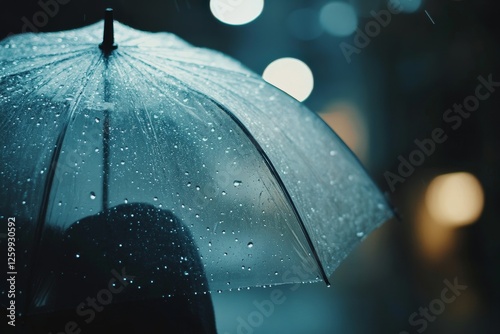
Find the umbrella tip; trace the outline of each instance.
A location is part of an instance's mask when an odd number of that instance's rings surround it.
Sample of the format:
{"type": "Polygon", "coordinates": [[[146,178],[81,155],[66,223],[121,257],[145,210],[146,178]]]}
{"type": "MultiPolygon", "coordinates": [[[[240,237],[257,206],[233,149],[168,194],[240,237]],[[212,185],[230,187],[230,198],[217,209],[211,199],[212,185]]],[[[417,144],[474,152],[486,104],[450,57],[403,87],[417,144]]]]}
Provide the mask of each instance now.
{"type": "Polygon", "coordinates": [[[104,27],[103,42],[99,46],[104,53],[108,54],[117,48],[117,44],[114,41],[114,31],[113,20],[114,22],[113,13],[113,9],[108,7],[105,11],[104,27]]]}

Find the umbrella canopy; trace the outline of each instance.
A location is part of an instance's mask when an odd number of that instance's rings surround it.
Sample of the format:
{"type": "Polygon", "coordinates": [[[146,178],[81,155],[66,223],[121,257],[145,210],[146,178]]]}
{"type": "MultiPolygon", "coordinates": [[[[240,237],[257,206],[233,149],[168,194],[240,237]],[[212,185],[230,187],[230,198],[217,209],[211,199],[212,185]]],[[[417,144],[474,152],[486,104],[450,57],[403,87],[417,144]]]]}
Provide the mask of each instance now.
{"type": "MultiPolygon", "coordinates": [[[[56,309],[66,302],[74,306],[80,301],[52,297],[65,280],[84,283],[96,268],[83,272],[66,261],[85,261],[107,274],[127,267],[135,278],[123,300],[164,296],[187,290],[180,284],[172,284],[172,279],[189,282],[191,290],[201,292],[276,284],[325,281],[354,246],[369,233],[392,215],[383,197],[355,157],[334,132],[314,113],[237,62],[215,51],[193,47],[172,34],[141,32],[115,22],[115,37],[118,47],[113,43],[112,24],[108,21],[104,40],[100,49],[103,22],[66,32],[13,36],[0,43],[1,177],[0,218],[15,217],[19,242],[17,263],[20,310],[27,312],[56,309]],[[77,237],[87,240],[87,250],[80,249],[81,240],[70,246],[77,237]],[[173,244],[158,246],[159,236],[173,244]],[[179,261],[181,270],[171,270],[173,261],[179,261]]],[[[7,305],[6,282],[0,282],[2,303],[7,305]]]]}

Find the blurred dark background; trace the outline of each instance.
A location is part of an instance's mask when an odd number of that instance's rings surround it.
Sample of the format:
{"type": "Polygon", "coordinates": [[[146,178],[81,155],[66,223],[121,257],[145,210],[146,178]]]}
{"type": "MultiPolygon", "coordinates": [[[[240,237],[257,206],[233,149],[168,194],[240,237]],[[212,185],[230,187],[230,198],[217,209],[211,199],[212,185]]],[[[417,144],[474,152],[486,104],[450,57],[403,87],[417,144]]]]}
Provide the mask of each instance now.
{"type": "MultiPolygon", "coordinates": [[[[500,82],[498,30],[498,7],[495,1],[442,1],[400,0],[405,12],[391,15],[391,21],[371,37],[368,44],[346,58],[340,46],[346,43],[355,47],[353,26],[365,31],[366,23],[377,22],[370,12],[388,9],[386,1],[267,0],[261,14],[252,22],[242,25],[226,25],[213,15],[208,0],[86,1],[82,0],[38,1],[17,0],[2,3],[0,14],[0,38],[24,31],[56,31],[81,27],[99,21],[105,7],[114,7],[116,19],[137,29],[173,32],[194,45],[215,49],[230,55],[260,75],[273,60],[285,57],[297,58],[308,65],[314,75],[314,89],[304,103],[313,111],[318,113],[344,138],[397,209],[402,219],[387,223],[369,237],[343,264],[332,278],[332,286],[328,288],[320,284],[304,285],[293,291],[288,287],[280,287],[286,299],[268,314],[262,314],[257,305],[268,298],[273,288],[226,292],[213,295],[219,333],[500,333],[500,266],[499,225],[500,203],[500,133],[499,129],[500,91],[493,92],[455,129],[442,118],[446,111],[475,93],[479,76],[500,82]],[[435,150],[402,182],[388,183],[388,172],[398,175],[401,159],[409,160],[418,148],[414,140],[430,139],[435,128],[442,128],[448,140],[435,144],[435,150]],[[445,280],[467,286],[453,302],[442,303],[442,290],[447,287],[445,280]],[[430,308],[427,319],[419,308],[430,308]],[[354,22],[350,17],[346,7],[356,14],[354,22]],[[440,207],[436,203],[451,207],[451,213],[440,207]],[[344,10],[338,17],[332,7],[344,10]]],[[[235,6],[245,0],[221,0],[224,5],[235,6]]]]}

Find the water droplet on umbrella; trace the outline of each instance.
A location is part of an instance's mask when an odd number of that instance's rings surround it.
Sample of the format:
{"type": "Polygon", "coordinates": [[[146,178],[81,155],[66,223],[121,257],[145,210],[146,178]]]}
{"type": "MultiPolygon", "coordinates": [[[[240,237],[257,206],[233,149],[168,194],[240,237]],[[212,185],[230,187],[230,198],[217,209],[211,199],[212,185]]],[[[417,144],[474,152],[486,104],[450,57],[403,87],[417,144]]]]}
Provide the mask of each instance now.
{"type": "Polygon", "coordinates": [[[124,200],[125,205],[126,204],[128,203],[128,199],[126,197],[124,200]]]}
{"type": "Polygon", "coordinates": [[[226,194],[226,192],[224,191],[222,191],[222,195],[225,196],[226,194]]]}
{"type": "Polygon", "coordinates": [[[254,246],[252,242],[249,242],[247,245],[248,248],[253,248],[253,246],[254,246]]]}
{"type": "Polygon", "coordinates": [[[242,266],[241,269],[244,270],[245,268],[245,266],[242,266]]]}
{"type": "Polygon", "coordinates": [[[58,203],[58,206],[62,206],[62,202],[60,200],[58,203]]]}
{"type": "Polygon", "coordinates": [[[100,121],[100,119],[96,117],[95,120],[96,123],[99,123],[100,121]]]}
{"type": "Polygon", "coordinates": [[[362,232],[358,232],[356,233],[357,237],[363,237],[364,235],[364,233],[362,232]]]}
{"type": "Polygon", "coordinates": [[[90,197],[93,201],[96,197],[96,196],[94,192],[92,192],[90,193],[90,197]]]}
{"type": "Polygon", "coordinates": [[[188,271],[184,271],[184,275],[187,276],[189,275],[189,272],[188,271]]]}
{"type": "Polygon", "coordinates": [[[191,182],[188,182],[187,185],[187,187],[191,187],[192,183],[191,185],[191,182]]]}
{"type": "Polygon", "coordinates": [[[156,197],[153,198],[154,201],[158,201],[158,198],[156,197]]]}
{"type": "Polygon", "coordinates": [[[237,187],[241,185],[242,181],[236,180],[233,182],[233,184],[236,188],[237,187]]]}

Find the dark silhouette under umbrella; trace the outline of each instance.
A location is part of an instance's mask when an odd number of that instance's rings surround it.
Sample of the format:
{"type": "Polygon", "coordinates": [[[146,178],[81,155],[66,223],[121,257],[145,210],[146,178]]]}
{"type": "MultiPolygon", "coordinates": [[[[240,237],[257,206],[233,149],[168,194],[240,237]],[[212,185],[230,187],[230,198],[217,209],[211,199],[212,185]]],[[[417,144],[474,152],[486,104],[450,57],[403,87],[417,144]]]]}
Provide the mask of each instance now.
{"type": "Polygon", "coordinates": [[[135,203],[119,205],[73,223],[62,235],[60,244],[51,243],[52,252],[59,258],[51,260],[53,265],[42,269],[51,272],[52,280],[47,298],[50,305],[65,305],[67,310],[34,316],[28,319],[27,333],[60,333],[70,321],[85,333],[151,333],[216,333],[214,312],[202,263],[189,229],[172,213],[147,204],[135,203]]]}

